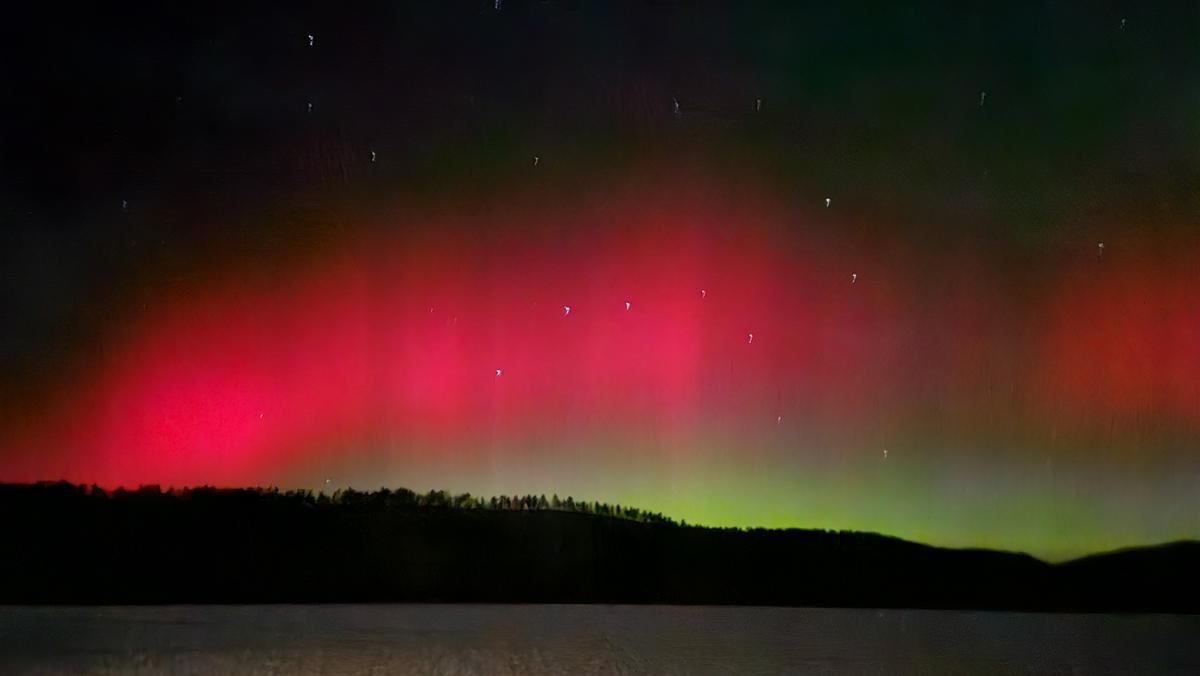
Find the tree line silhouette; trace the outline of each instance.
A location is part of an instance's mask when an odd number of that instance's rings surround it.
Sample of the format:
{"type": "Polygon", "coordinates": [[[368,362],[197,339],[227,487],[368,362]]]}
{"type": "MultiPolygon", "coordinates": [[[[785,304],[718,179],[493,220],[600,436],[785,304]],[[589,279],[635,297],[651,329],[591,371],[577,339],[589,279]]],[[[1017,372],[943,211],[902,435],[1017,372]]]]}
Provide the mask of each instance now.
{"type": "MultiPolygon", "coordinates": [[[[284,501],[309,506],[342,506],[350,508],[376,508],[396,510],[408,510],[420,508],[441,509],[507,511],[560,511],[611,517],[646,523],[686,525],[686,521],[678,523],[662,513],[598,501],[578,501],[569,496],[564,500],[554,493],[549,499],[544,495],[504,495],[485,498],[466,493],[454,494],[444,490],[431,490],[423,494],[404,488],[389,489],[385,487],[375,491],[361,491],[350,488],[340,488],[330,493],[308,489],[295,489],[283,491],[276,487],[220,488],[206,486],[162,489],[158,484],[142,485],[135,489],[118,488],[109,491],[95,484],[87,485],[60,481],[32,484],[39,491],[56,495],[119,500],[142,500],[166,497],[187,500],[204,500],[219,497],[236,500],[284,501]]],[[[10,491],[30,489],[4,485],[0,490],[10,491]]]]}
{"type": "Polygon", "coordinates": [[[266,488],[107,489],[55,482],[36,484],[0,484],[0,522],[5,550],[0,559],[0,603],[114,603],[427,602],[730,604],[1186,612],[1200,612],[1200,589],[1192,580],[1200,565],[1200,543],[1190,542],[1113,553],[1052,565],[1022,554],[982,550],[941,549],[876,534],[822,530],[709,528],[678,523],[660,514],[621,505],[527,494],[486,498],[435,490],[420,495],[408,489],[320,492],[266,488]]]}

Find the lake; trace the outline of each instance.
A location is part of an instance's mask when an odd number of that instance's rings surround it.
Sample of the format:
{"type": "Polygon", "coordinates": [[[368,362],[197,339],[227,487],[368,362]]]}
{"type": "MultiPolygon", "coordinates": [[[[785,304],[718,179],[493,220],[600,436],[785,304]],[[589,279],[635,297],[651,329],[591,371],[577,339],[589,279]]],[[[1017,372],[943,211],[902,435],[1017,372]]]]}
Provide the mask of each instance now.
{"type": "Polygon", "coordinates": [[[539,605],[397,605],[175,606],[153,607],[0,607],[0,670],[6,673],[377,674],[527,674],[1048,673],[1200,673],[1200,616],[1001,613],[997,612],[730,607],[539,605]]]}

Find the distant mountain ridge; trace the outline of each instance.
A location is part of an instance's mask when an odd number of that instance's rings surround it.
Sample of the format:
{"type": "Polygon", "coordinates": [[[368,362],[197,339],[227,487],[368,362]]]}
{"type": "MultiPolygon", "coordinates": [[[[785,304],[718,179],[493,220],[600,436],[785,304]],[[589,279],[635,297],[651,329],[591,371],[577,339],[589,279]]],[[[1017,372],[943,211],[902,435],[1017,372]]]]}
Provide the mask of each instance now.
{"type": "Polygon", "coordinates": [[[533,495],[486,500],[436,491],[422,496],[406,490],[370,492],[342,491],[333,496],[262,489],[197,489],[163,492],[156,487],[110,493],[60,482],[28,485],[0,484],[0,521],[7,552],[0,559],[0,603],[170,603],[373,602],[433,601],[466,602],[721,604],[953,608],[1042,611],[1200,612],[1200,542],[1188,541],[1115,551],[1052,565],[1025,554],[978,549],[943,549],[878,534],[811,530],[722,529],[680,525],[661,515],[602,503],[553,502],[533,495]]]}

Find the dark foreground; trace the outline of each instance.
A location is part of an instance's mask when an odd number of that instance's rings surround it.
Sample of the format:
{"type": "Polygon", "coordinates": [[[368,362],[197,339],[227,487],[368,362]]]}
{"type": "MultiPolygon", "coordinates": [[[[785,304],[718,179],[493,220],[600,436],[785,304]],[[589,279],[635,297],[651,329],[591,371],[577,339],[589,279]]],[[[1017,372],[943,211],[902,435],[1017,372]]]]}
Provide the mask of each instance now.
{"type": "Polygon", "coordinates": [[[440,495],[416,496],[407,492],[341,494],[337,500],[252,490],[161,493],[156,490],[111,495],[58,483],[34,486],[0,486],[0,515],[7,552],[0,559],[0,604],[115,604],[376,602],[713,604],[1121,612],[1195,612],[1200,610],[1200,543],[1189,543],[1120,552],[1053,566],[1024,555],[978,550],[945,550],[872,534],[807,531],[726,530],[679,526],[654,514],[648,521],[605,515],[618,509],[592,505],[587,513],[551,510],[514,501],[505,507],[440,495]]]}
{"type": "Polygon", "coordinates": [[[989,612],[686,606],[442,605],[279,605],[275,606],[0,607],[0,663],[14,673],[216,673],[589,674],[969,673],[980,674],[1125,674],[1196,673],[1200,668],[1200,616],[1033,614],[989,612]]]}

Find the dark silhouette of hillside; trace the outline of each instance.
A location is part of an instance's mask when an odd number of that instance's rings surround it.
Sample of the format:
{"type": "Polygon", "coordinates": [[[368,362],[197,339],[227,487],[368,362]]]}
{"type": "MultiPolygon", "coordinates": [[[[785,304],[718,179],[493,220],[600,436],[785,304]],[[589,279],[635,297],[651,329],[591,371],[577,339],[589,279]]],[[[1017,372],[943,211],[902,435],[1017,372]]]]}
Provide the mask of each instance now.
{"type": "Polygon", "coordinates": [[[387,602],[393,601],[738,604],[1058,610],[1197,612],[1200,602],[1193,576],[1200,567],[1200,542],[1116,552],[1053,566],[1026,555],[993,551],[941,549],[874,534],[812,530],[714,529],[677,524],[663,516],[622,507],[535,496],[485,499],[435,492],[420,496],[406,490],[370,492],[340,491],[333,496],[260,489],[196,489],[163,492],[155,486],[111,492],[63,483],[0,486],[0,507],[6,552],[0,559],[0,603],[146,603],[387,602]]]}

